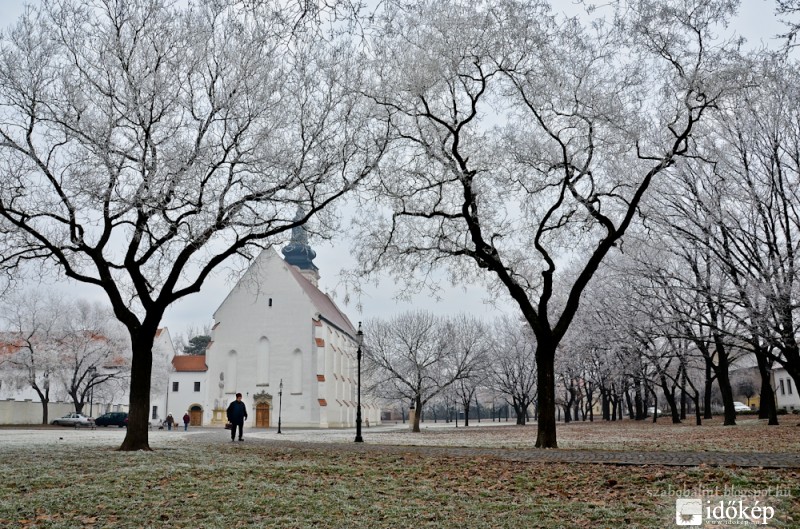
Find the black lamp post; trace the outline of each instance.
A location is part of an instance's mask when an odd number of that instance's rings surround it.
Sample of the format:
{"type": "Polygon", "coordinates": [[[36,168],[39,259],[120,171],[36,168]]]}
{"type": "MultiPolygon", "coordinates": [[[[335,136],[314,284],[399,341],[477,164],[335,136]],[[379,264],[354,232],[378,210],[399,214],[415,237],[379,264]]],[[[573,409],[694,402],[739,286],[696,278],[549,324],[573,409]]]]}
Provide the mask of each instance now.
{"type": "Polygon", "coordinates": [[[91,365],[88,369],[90,388],[90,408],[88,416],[93,417],[93,382],[96,371],[96,367],[91,365]]]}
{"type": "Polygon", "coordinates": [[[282,401],[282,395],[283,383],[281,378],[279,385],[279,407],[278,428],[277,433],[282,435],[281,427],[281,423],[282,401]]]}
{"type": "Polygon", "coordinates": [[[356,434],[354,442],[363,442],[362,433],[361,397],[361,366],[363,333],[361,327],[361,322],[359,322],[358,330],[356,335],[357,349],[357,403],[356,426],[356,434]]]}

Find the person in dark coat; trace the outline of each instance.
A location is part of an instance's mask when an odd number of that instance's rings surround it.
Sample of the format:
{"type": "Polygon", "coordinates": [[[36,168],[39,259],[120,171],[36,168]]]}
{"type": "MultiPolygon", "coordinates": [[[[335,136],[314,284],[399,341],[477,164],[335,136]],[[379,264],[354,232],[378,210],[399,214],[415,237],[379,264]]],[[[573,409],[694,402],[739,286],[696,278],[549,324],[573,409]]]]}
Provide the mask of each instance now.
{"type": "Polygon", "coordinates": [[[183,417],[184,429],[186,431],[188,430],[188,426],[190,422],[191,418],[188,412],[186,412],[183,417]]]}
{"type": "Polygon", "coordinates": [[[239,441],[243,441],[243,422],[248,418],[246,407],[242,399],[242,394],[237,392],[235,401],[231,402],[227,410],[227,419],[232,424],[231,433],[231,441],[234,441],[237,428],[238,426],[239,434],[239,441]]]}

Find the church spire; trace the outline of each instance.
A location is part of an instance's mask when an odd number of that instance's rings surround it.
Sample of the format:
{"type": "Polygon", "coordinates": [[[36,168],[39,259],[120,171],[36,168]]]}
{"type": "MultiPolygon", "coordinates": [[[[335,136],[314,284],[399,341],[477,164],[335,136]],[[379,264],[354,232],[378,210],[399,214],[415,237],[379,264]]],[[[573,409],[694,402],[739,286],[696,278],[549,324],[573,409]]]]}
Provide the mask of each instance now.
{"type": "MultiPolygon", "coordinates": [[[[319,276],[318,267],[312,262],[317,253],[308,245],[308,235],[303,225],[292,228],[292,234],[290,242],[282,250],[285,261],[289,264],[298,268],[304,276],[317,287],[319,276]]],[[[299,205],[294,220],[296,221],[301,219],[305,216],[305,212],[299,205]]]]}

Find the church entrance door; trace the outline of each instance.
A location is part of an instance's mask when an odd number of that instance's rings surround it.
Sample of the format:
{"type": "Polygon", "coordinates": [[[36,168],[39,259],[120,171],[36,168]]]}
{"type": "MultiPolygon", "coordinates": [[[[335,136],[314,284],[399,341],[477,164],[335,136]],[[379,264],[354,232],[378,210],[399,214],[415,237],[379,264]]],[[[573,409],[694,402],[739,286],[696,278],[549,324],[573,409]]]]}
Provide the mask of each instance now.
{"type": "Polygon", "coordinates": [[[190,408],[190,426],[202,426],[202,414],[203,416],[202,407],[195,405],[190,408]]]}
{"type": "Polygon", "coordinates": [[[259,428],[268,428],[270,425],[270,408],[268,403],[263,402],[256,404],[256,421],[255,426],[259,428]]]}

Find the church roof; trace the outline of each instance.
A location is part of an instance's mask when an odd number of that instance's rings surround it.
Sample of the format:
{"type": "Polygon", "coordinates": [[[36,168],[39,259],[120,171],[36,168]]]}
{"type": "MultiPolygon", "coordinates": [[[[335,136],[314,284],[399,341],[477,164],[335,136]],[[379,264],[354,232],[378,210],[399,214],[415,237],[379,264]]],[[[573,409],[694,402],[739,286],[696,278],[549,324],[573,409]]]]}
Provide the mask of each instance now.
{"type": "Polygon", "coordinates": [[[322,318],[326,320],[355,339],[356,335],[356,330],[348,318],[328,295],[322,292],[307,279],[303,275],[297,268],[286,263],[287,267],[295,279],[310,299],[322,318]]]}
{"type": "Polygon", "coordinates": [[[176,355],[172,360],[173,367],[179,372],[203,372],[207,371],[207,366],[205,362],[206,358],[205,355],[176,355]]]}

